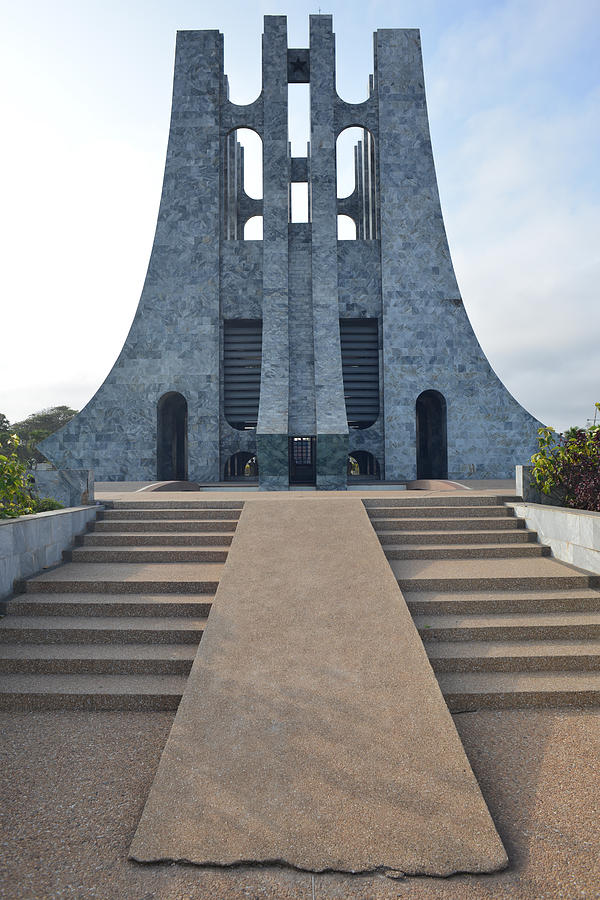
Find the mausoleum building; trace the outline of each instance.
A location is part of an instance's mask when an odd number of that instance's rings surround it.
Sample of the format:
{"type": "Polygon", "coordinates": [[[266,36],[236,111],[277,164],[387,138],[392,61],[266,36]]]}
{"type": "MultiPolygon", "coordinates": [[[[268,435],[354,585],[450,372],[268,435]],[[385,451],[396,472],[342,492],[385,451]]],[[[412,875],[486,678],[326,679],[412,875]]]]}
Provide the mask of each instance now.
{"type": "Polygon", "coordinates": [[[243,107],[230,102],[223,62],[223,35],[216,30],[178,32],[170,133],[157,228],[141,299],[124,347],[103,385],[79,415],[40,448],[60,469],[92,468],[99,481],[187,480],[212,483],[257,473],[263,489],[285,489],[291,484],[312,484],[321,489],[345,488],[349,469],[367,478],[401,482],[421,478],[505,478],[535,450],[538,423],[507,391],[490,366],[471,327],[454,274],[443,223],[429,133],[419,34],[416,29],[382,29],[374,34],[374,68],[365,102],[344,103],[336,93],[334,36],[331,15],[311,15],[309,48],[289,48],[285,16],[266,16],[262,49],[262,90],[257,100],[243,107]],[[288,132],[288,85],[301,82],[310,85],[310,142],[305,156],[291,156],[288,132]],[[251,198],[244,190],[244,152],[235,132],[252,129],[262,141],[263,197],[251,198]],[[349,197],[338,198],[335,148],[340,134],[350,127],[362,129],[354,154],[355,186],[349,197]],[[305,183],[308,195],[308,222],[291,221],[291,185],[305,183]],[[357,239],[338,239],[339,216],[353,221],[357,239]],[[244,239],[249,219],[262,217],[263,239],[244,239]]]}

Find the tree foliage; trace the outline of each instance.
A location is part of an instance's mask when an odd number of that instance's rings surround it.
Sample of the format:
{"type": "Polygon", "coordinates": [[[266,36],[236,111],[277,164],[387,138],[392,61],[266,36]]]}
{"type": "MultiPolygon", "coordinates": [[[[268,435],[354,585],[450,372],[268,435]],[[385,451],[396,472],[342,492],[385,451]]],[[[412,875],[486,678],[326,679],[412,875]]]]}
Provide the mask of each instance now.
{"type": "MultiPolygon", "coordinates": [[[[532,458],[534,483],[544,495],[559,495],[567,507],[600,512],[600,427],[595,422],[586,429],[574,427],[561,434],[556,434],[552,428],[539,428],[539,450],[532,458]]],[[[600,413],[600,403],[595,403],[596,409],[600,413]]]]}
{"type": "Polygon", "coordinates": [[[58,406],[44,409],[28,416],[25,420],[15,423],[11,426],[12,432],[18,435],[20,441],[18,449],[18,456],[24,462],[30,460],[41,462],[46,459],[36,448],[37,444],[64,426],[79,412],[67,406],[58,406]]]}
{"type": "Polygon", "coordinates": [[[18,435],[14,434],[5,440],[0,452],[0,518],[11,518],[43,511],[63,508],[61,504],[49,498],[41,499],[34,494],[34,482],[28,465],[20,459],[18,453],[20,442],[18,435]]]}
{"type": "Polygon", "coordinates": [[[5,415],[0,412],[0,448],[4,447],[7,443],[10,438],[11,434],[11,427],[9,421],[5,415]]]}

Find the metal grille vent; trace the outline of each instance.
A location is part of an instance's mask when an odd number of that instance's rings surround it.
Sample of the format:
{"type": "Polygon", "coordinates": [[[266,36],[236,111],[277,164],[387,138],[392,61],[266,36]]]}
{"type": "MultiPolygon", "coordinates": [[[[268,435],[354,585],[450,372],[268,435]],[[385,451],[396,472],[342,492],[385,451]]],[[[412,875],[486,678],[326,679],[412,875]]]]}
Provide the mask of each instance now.
{"type": "Polygon", "coordinates": [[[344,392],[348,424],[352,428],[364,429],[372,425],[379,415],[379,368],[378,319],[340,319],[340,331],[344,392]]]}
{"type": "Polygon", "coordinates": [[[239,430],[253,429],[257,425],[260,391],[262,344],[262,320],[233,320],[224,321],[224,412],[227,422],[233,427],[239,430]]]}

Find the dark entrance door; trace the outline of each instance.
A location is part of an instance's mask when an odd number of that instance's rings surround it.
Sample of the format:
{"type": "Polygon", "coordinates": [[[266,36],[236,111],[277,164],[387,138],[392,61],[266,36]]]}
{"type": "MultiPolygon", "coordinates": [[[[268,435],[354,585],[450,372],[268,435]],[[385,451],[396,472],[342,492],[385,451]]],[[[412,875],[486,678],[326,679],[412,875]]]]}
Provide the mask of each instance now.
{"type": "Polygon", "coordinates": [[[427,390],[418,397],[416,403],[417,470],[417,479],[448,479],[447,450],[446,401],[442,394],[433,390],[427,390]]]}
{"type": "Polygon", "coordinates": [[[179,392],[169,392],[161,397],[158,403],[157,416],[157,480],[187,480],[187,401],[179,392]]]}
{"type": "Polygon", "coordinates": [[[316,437],[289,437],[289,480],[290,484],[304,485],[311,485],[316,483],[316,437]]]}

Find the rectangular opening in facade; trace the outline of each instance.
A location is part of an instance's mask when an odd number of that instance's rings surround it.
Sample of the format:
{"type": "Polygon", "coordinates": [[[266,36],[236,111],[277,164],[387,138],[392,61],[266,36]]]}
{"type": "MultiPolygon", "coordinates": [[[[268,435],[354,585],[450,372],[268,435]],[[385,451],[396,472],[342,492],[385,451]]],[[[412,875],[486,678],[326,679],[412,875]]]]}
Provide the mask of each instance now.
{"type": "Polygon", "coordinates": [[[262,349],[262,320],[233,319],[224,321],[224,414],[227,421],[231,426],[239,430],[255,428],[257,424],[259,407],[262,349]]]}
{"type": "Polygon", "coordinates": [[[291,183],[291,215],[290,219],[292,223],[306,223],[309,221],[308,208],[308,182],[291,183]]]}
{"type": "Polygon", "coordinates": [[[307,157],[307,145],[310,140],[310,85],[306,83],[293,83],[288,85],[288,139],[291,145],[291,156],[307,157]]]}
{"type": "Polygon", "coordinates": [[[359,319],[340,319],[340,335],[343,379],[348,427],[361,429],[366,428],[375,422],[379,414],[379,353],[378,320],[374,318],[363,318],[359,319]]]}

